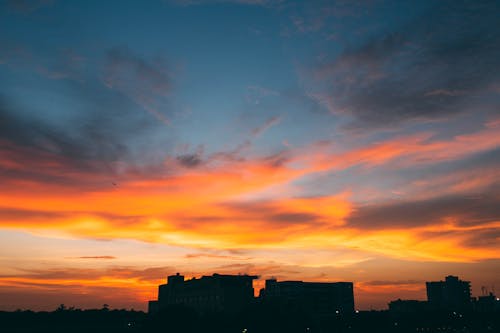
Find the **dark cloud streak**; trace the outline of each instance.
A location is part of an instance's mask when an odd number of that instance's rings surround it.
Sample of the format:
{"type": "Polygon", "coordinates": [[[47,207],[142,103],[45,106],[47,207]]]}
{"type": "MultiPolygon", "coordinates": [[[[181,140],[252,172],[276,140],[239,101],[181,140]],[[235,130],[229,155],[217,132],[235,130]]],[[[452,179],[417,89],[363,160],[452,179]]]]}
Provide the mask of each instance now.
{"type": "MultiPolygon", "coordinates": [[[[168,154],[171,133],[164,131],[164,125],[140,110],[134,102],[125,97],[121,91],[110,90],[94,77],[86,76],[76,80],[62,80],[57,83],[59,88],[54,94],[63,100],[72,100],[72,105],[64,104],[59,105],[53,110],[38,110],[36,106],[28,106],[16,96],[0,95],[0,144],[5,158],[10,156],[18,164],[33,167],[14,169],[10,168],[4,169],[1,176],[10,179],[28,179],[50,183],[61,183],[72,182],[68,177],[75,172],[106,176],[111,179],[126,165],[131,168],[141,168],[158,163],[168,154]],[[152,137],[158,145],[151,147],[152,137]],[[117,162],[122,163],[121,169],[117,168],[117,162]],[[146,143],[150,149],[143,149],[146,143]],[[161,128],[162,134],[158,135],[161,128]]],[[[154,89],[167,88],[164,76],[156,76],[144,61],[141,65],[140,58],[134,58],[138,77],[145,75],[144,81],[151,81],[154,89]]],[[[143,85],[140,80],[135,85],[143,85]]]]}
{"type": "Polygon", "coordinates": [[[500,65],[500,31],[496,28],[500,9],[494,1],[476,3],[463,1],[439,2],[429,11],[402,29],[372,38],[360,46],[348,48],[333,61],[324,63],[316,71],[317,78],[324,82],[328,88],[328,95],[334,102],[334,111],[351,113],[356,119],[352,126],[370,127],[390,126],[412,119],[427,120],[437,119],[461,112],[472,104],[476,106],[486,103],[486,100],[478,101],[476,97],[488,94],[488,87],[500,79],[497,69],[500,65]]]}
{"type": "Polygon", "coordinates": [[[29,14],[41,8],[49,6],[53,4],[55,0],[7,0],[5,2],[8,8],[14,11],[25,14],[29,14]]]}
{"type": "Polygon", "coordinates": [[[469,226],[475,226],[497,221],[500,214],[500,196],[499,187],[490,189],[486,192],[476,195],[465,194],[440,197],[417,201],[407,201],[377,204],[378,205],[362,206],[358,207],[347,220],[348,225],[355,228],[372,229],[391,229],[419,227],[433,224],[438,225],[442,223],[444,218],[452,218],[457,225],[466,227],[469,226]]]}

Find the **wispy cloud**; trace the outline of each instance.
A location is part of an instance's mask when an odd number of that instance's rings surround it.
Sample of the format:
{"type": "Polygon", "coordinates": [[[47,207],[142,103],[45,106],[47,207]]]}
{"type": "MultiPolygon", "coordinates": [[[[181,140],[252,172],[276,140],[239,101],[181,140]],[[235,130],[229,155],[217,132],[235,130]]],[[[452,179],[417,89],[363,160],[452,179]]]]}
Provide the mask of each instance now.
{"type": "Polygon", "coordinates": [[[251,132],[254,137],[257,137],[261,135],[272,127],[279,124],[281,121],[281,117],[276,116],[268,119],[265,123],[260,126],[253,129],[252,130],[251,132]]]}
{"type": "Polygon", "coordinates": [[[8,0],[4,2],[6,3],[6,5],[12,10],[22,13],[27,14],[31,13],[41,8],[52,5],[55,1],[56,0],[8,0]]]}
{"type": "Polygon", "coordinates": [[[166,2],[173,4],[184,6],[201,5],[227,4],[247,5],[254,6],[272,6],[277,5],[284,2],[286,0],[166,0],[166,2]]]}
{"type": "Polygon", "coordinates": [[[105,255],[101,255],[103,256],[86,256],[76,257],[76,259],[96,259],[100,260],[101,259],[108,260],[117,259],[117,257],[113,256],[105,255]]]}
{"type": "Polygon", "coordinates": [[[106,66],[104,70],[104,76],[103,80],[107,87],[117,90],[130,98],[162,122],[168,125],[170,122],[164,112],[165,106],[166,105],[164,100],[170,92],[171,88],[170,77],[163,61],[159,60],[153,61],[148,61],[135,55],[127,49],[123,48],[113,48],[108,53],[106,66]]]}
{"type": "Polygon", "coordinates": [[[457,96],[462,95],[466,92],[458,90],[437,89],[436,90],[430,91],[426,93],[425,92],[425,96],[457,96]]]}
{"type": "Polygon", "coordinates": [[[241,260],[246,260],[253,259],[249,257],[245,257],[230,255],[226,255],[211,253],[190,253],[185,255],[186,260],[187,259],[192,259],[205,258],[220,259],[241,260]]]}
{"type": "Polygon", "coordinates": [[[259,86],[248,86],[247,89],[246,98],[247,102],[256,105],[260,104],[262,100],[268,97],[278,96],[281,94],[280,93],[274,90],[267,88],[259,86]]]}

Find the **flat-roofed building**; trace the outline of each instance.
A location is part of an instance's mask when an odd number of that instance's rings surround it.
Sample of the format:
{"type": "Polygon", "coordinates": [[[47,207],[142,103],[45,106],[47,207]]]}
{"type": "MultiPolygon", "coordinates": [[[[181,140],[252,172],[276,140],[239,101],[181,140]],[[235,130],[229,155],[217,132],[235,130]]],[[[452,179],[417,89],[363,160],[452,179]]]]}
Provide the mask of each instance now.
{"type": "Polygon", "coordinates": [[[285,281],[279,282],[275,279],[266,280],[265,287],[261,292],[260,296],[263,302],[274,304],[284,307],[291,308],[300,308],[316,314],[328,315],[335,314],[354,313],[354,307],[353,282],[314,282],[292,281],[285,281]]]}
{"type": "Polygon", "coordinates": [[[223,311],[236,311],[251,303],[254,299],[253,281],[258,276],[244,275],[226,275],[216,274],[185,280],[183,275],[178,274],[169,276],[167,280],[167,284],[160,285],[158,293],[158,307],[160,311],[165,308],[172,305],[183,305],[194,309],[200,312],[223,311]]]}

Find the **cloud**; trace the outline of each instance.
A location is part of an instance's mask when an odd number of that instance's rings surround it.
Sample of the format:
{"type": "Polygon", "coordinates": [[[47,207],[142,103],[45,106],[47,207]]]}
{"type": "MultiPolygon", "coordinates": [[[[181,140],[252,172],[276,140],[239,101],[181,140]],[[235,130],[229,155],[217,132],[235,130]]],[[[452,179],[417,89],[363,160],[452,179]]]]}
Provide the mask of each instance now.
{"type": "MultiPolygon", "coordinates": [[[[290,205],[286,202],[273,201],[259,202],[235,202],[224,203],[223,206],[245,219],[250,219],[258,221],[267,221],[272,227],[276,228],[297,225],[301,225],[311,227],[319,227],[321,224],[326,223],[327,217],[321,214],[321,207],[326,204],[327,198],[295,198],[290,200],[290,205]]],[[[331,217],[330,223],[335,223],[331,217]]]]}
{"type": "Polygon", "coordinates": [[[114,308],[128,308],[133,305],[136,309],[143,309],[148,300],[156,298],[157,285],[167,276],[176,273],[171,267],[150,267],[146,268],[134,267],[110,267],[99,269],[95,269],[72,267],[65,267],[61,268],[23,269],[15,274],[0,274],[0,292],[1,298],[0,307],[12,309],[27,307],[34,309],[53,310],[61,303],[86,308],[100,308],[105,303],[110,304],[114,308]],[[42,297],[44,303],[37,302],[37,297],[42,297]]]}
{"type": "Polygon", "coordinates": [[[347,222],[350,226],[362,229],[392,229],[422,227],[428,225],[438,225],[450,223],[459,226],[475,226],[497,222],[500,216],[500,193],[498,189],[494,189],[490,191],[473,196],[467,195],[453,195],[417,201],[398,201],[358,207],[354,209],[353,213],[348,217],[347,222]]]}
{"type": "Polygon", "coordinates": [[[55,51],[49,56],[39,49],[34,48],[33,45],[24,44],[14,39],[5,37],[0,39],[1,48],[0,49],[0,65],[5,64],[10,68],[16,70],[26,70],[35,73],[44,78],[56,81],[72,80],[79,82],[84,82],[88,79],[89,69],[90,69],[88,59],[82,54],[77,53],[73,48],[63,48],[55,51]]]}
{"type": "Polygon", "coordinates": [[[272,96],[276,96],[281,95],[277,91],[267,88],[259,86],[248,86],[247,88],[247,92],[245,97],[248,103],[254,104],[257,105],[261,103],[262,99],[272,96]]]}
{"type": "Polygon", "coordinates": [[[285,244],[306,234],[315,234],[342,224],[342,217],[349,212],[349,205],[339,197],[326,197],[322,198],[297,198],[263,202],[249,201],[216,203],[208,210],[201,214],[180,212],[171,219],[175,225],[176,230],[182,230],[194,236],[204,234],[206,239],[218,240],[228,244],[224,248],[231,248],[235,246],[246,248],[255,244],[285,244]]]}
{"type": "Polygon", "coordinates": [[[18,179],[30,180],[52,184],[70,183],[93,187],[99,184],[108,185],[116,181],[117,174],[121,173],[124,168],[135,168],[137,173],[141,167],[151,167],[155,159],[159,162],[167,154],[171,135],[162,131],[164,126],[145,114],[139,112],[134,104],[130,103],[119,94],[111,92],[96,81],[88,80],[86,82],[72,81],[61,82],[68,96],[63,98],[56,93],[56,99],[72,99],[72,106],[62,103],[56,109],[44,110],[38,105],[26,105],[24,101],[8,96],[0,96],[0,133],[1,167],[4,171],[0,176],[6,181],[18,179]],[[150,145],[153,139],[161,148],[150,145]],[[150,149],[144,150],[145,144],[150,149]]]}
{"type": "Polygon", "coordinates": [[[6,3],[6,5],[12,10],[21,13],[28,14],[33,12],[41,8],[52,5],[53,4],[55,0],[8,0],[4,2],[6,3]]]}
{"type": "Polygon", "coordinates": [[[164,124],[168,125],[171,123],[164,112],[166,105],[166,98],[169,94],[171,89],[170,77],[163,60],[158,60],[148,61],[135,55],[127,49],[123,48],[113,48],[108,52],[106,66],[104,70],[104,83],[111,89],[115,89],[119,91],[130,98],[164,124]]]}
{"type": "Polygon", "coordinates": [[[137,267],[132,267],[112,266],[99,269],[95,268],[82,268],[72,267],[56,268],[30,269],[22,268],[20,272],[15,275],[4,274],[0,275],[0,279],[17,278],[23,284],[22,279],[28,279],[41,281],[45,280],[49,281],[53,280],[52,285],[60,281],[65,280],[69,282],[86,281],[95,281],[97,286],[99,278],[104,277],[110,280],[119,279],[130,280],[125,283],[132,283],[135,281],[149,282],[153,283],[160,279],[162,279],[169,275],[174,273],[173,267],[149,267],[145,268],[137,267]]]}
{"type": "Polygon", "coordinates": [[[204,148],[203,146],[199,146],[196,151],[195,153],[182,154],[182,155],[177,156],[177,161],[183,166],[189,168],[193,168],[202,165],[205,161],[203,160],[204,148]]]}
{"type": "Polygon", "coordinates": [[[32,210],[14,208],[4,207],[0,207],[0,219],[4,220],[8,220],[12,221],[13,220],[17,221],[28,220],[44,220],[51,219],[60,218],[65,216],[65,214],[60,212],[32,210]]]}
{"type": "Polygon", "coordinates": [[[499,124],[495,121],[487,121],[480,129],[470,133],[457,135],[447,138],[440,138],[433,132],[420,132],[413,134],[393,137],[341,152],[333,153],[328,152],[331,148],[331,144],[320,142],[309,147],[308,160],[316,172],[323,170],[340,170],[355,166],[373,167],[390,164],[391,169],[399,169],[419,165],[429,165],[441,163],[448,161],[460,160],[471,156],[496,150],[500,142],[500,137],[498,133],[499,124]]]}
{"type": "Polygon", "coordinates": [[[472,233],[466,233],[464,236],[464,245],[470,247],[478,247],[485,246],[495,248],[500,240],[500,226],[495,228],[486,228],[476,231],[472,233]]]}
{"type": "Polygon", "coordinates": [[[101,256],[85,256],[77,257],[77,259],[103,259],[105,260],[118,259],[114,256],[105,255],[101,256]]]}
{"type": "Polygon", "coordinates": [[[456,161],[445,163],[436,164],[420,170],[411,168],[403,171],[401,180],[404,184],[403,188],[405,192],[411,193],[411,197],[415,200],[420,200],[440,196],[452,196],[461,193],[470,195],[471,197],[488,191],[488,188],[494,187],[500,177],[500,151],[497,149],[493,149],[456,161]]]}
{"type": "Polygon", "coordinates": [[[303,2],[290,2],[286,4],[288,11],[290,21],[294,30],[302,34],[307,33],[312,33],[325,32],[330,38],[334,34],[331,30],[335,31],[338,27],[337,22],[347,17],[356,17],[361,15],[365,10],[370,9],[373,4],[373,1],[342,1],[314,0],[303,2]]]}
{"type": "Polygon", "coordinates": [[[185,154],[177,157],[177,159],[180,163],[182,165],[188,167],[195,167],[201,165],[203,161],[200,155],[201,154],[185,154]]]}
{"type": "Polygon", "coordinates": [[[393,126],[409,120],[432,120],[439,119],[465,111],[492,110],[493,104],[483,97],[489,94],[487,87],[499,79],[496,69],[500,64],[500,33],[495,28],[498,11],[493,2],[478,4],[467,2],[441,2],[409,25],[397,31],[373,37],[359,46],[346,48],[342,54],[331,61],[327,61],[315,68],[315,78],[325,86],[324,99],[334,104],[329,109],[339,114],[348,113],[356,119],[351,125],[355,127],[378,127],[393,126]]]}
{"type": "MultiPolygon", "coordinates": [[[[187,147],[179,156],[168,156],[158,162],[147,160],[143,169],[128,165],[129,146],[117,160],[96,154],[92,149],[93,136],[80,142],[72,138],[79,131],[69,133],[52,124],[11,112],[9,107],[1,114],[14,126],[1,132],[0,149],[1,185],[0,198],[3,208],[0,214],[0,225],[5,228],[90,239],[134,239],[147,242],[191,247],[197,249],[250,249],[260,246],[298,248],[363,248],[368,252],[398,257],[408,256],[417,260],[473,260],[495,257],[490,246],[463,242],[466,228],[475,227],[479,230],[494,227],[491,217],[497,213],[492,207],[496,202],[488,195],[483,204],[458,198],[462,193],[434,202],[422,195],[417,201],[408,200],[401,208],[392,202],[380,209],[356,204],[344,188],[331,187],[326,195],[305,196],[297,184],[308,176],[328,172],[386,169],[422,168],[448,161],[453,161],[495,150],[498,145],[498,122],[492,119],[475,132],[443,138],[431,132],[392,137],[370,144],[347,147],[324,141],[267,155],[243,155],[239,149],[227,152],[205,153],[203,146],[191,153],[187,147]],[[455,217],[452,234],[439,236],[441,245],[447,248],[436,248],[425,242],[425,233],[439,227],[449,227],[448,212],[455,217]],[[37,135],[50,138],[53,132],[59,133],[49,146],[36,139],[37,135]],[[452,211],[454,204],[485,212],[474,214],[461,210],[452,211]],[[400,214],[414,212],[408,221],[399,221],[400,214]],[[431,222],[422,224],[414,216],[427,216],[431,222]],[[424,211],[423,215],[411,207],[415,204],[424,211]],[[102,164],[108,164],[117,168],[104,169],[102,164]],[[463,258],[456,258],[457,251],[463,251],[463,258]],[[358,211],[350,213],[354,206],[358,211]]],[[[117,137],[109,136],[111,141],[131,136],[128,131],[120,132],[122,125],[100,122],[94,130],[103,130],[108,126],[117,126],[117,137]]],[[[146,115],[147,120],[159,125],[146,115]]]]}
{"type": "Polygon", "coordinates": [[[425,96],[457,96],[462,95],[466,92],[458,90],[452,90],[438,89],[426,93],[425,96]]]}
{"type": "Polygon", "coordinates": [[[285,1],[286,0],[167,0],[167,2],[177,5],[183,6],[200,5],[204,5],[227,4],[246,5],[255,6],[265,6],[265,7],[277,5],[285,1]]]}
{"type": "MultiPolygon", "coordinates": [[[[2,227],[70,235],[75,237],[106,239],[122,238],[197,248],[246,249],[261,246],[317,247],[326,246],[359,247],[389,256],[409,255],[416,258],[457,260],[455,249],[470,251],[465,260],[491,256],[490,247],[468,247],[459,242],[464,238],[457,233],[470,225],[482,228],[492,228],[492,219],[496,213],[495,191],[485,195],[484,200],[469,199],[459,194],[449,197],[382,204],[378,206],[361,206],[354,204],[347,193],[319,196],[301,196],[297,191],[293,197],[289,190],[292,183],[310,174],[346,170],[354,167],[371,169],[388,166],[424,166],[472,155],[490,150],[498,145],[496,122],[488,122],[484,128],[475,133],[454,137],[448,140],[437,140],[428,135],[390,139],[367,146],[339,151],[330,143],[320,143],[266,156],[239,159],[208,156],[203,163],[191,168],[181,165],[177,159],[167,159],[162,167],[148,173],[125,170],[116,187],[108,181],[92,190],[75,184],[103,181],[107,178],[95,178],[94,172],[75,172],[64,164],[58,166],[51,154],[37,163],[47,163],[45,174],[62,173],[74,182],[30,181],[23,177],[5,180],[0,198],[5,209],[0,221],[2,227]],[[434,249],[423,243],[420,234],[441,226],[449,227],[449,217],[454,218],[454,233],[439,243],[447,245],[448,249],[434,249]],[[273,189],[273,197],[262,196],[268,189],[273,189]],[[474,211],[455,210],[454,206],[467,207],[474,211]],[[407,212],[413,212],[406,220],[402,219],[407,212]],[[415,233],[411,228],[424,228],[415,233]],[[351,214],[352,207],[358,210],[351,214]]],[[[11,170],[23,170],[24,164],[18,165],[20,159],[12,157],[0,162],[11,170]]],[[[16,149],[23,156],[30,154],[16,149]]]]}
{"type": "MultiPolygon", "coordinates": [[[[75,234],[88,230],[89,226],[94,227],[105,227],[111,223],[117,227],[125,227],[134,225],[139,226],[145,223],[146,216],[131,215],[125,214],[119,214],[103,211],[94,211],[82,208],[80,211],[64,209],[50,209],[47,207],[41,207],[37,210],[31,210],[19,208],[0,207],[0,219],[4,227],[15,227],[21,225],[30,226],[36,229],[46,229],[57,228],[58,224],[63,224],[67,221],[72,220],[76,222],[71,228],[75,234]]],[[[68,197],[74,195],[67,193],[68,197]]]]}
{"type": "Polygon", "coordinates": [[[363,283],[364,285],[371,286],[392,286],[413,285],[423,285],[425,282],[421,280],[376,280],[372,281],[368,281],[363,283]]]}
{"type": "Polygon", "coordinates": [[[209,258],[216,259],[220,259],[241,260],[246,260],[253,259],[249,257],[245,257],[230,255],[226,255],[211,253],[190,253],[185,255],[185,258],[188,259],[209,258]]]}
{"type": "MultiPolygon", "coordinates": [[[[220,248],[232,248],[266,242],[273,243],[300,236],[302,231],[315,232],[315,228],[327,228],[341,222],[341,218],[348,212],[349,206],[342,197],[304,198],[280,199],[261,204],[253,201],[231,202],[235,197],[286,179],[288,171],[282,166],[263,165],[247,166],[242,164],[236,173],[229,164],[228,169],[210,173],[195,171],[168,178],[122,182],[119,187],[101,188],[97,194],[93,191],[83,192],[78,188],[71,190],[62,188],[47,195],[36,186],[25,184],[32,188],[28,197],[25,192],[14,195],[1,199],[6,208],[0,211],[0,222],[4,228],[27,228],[31,230],[54,230],[76,236],[102,239],[123,238],[133,238],[145,241],[184,245],[190,244],[196,247],[219,244],[220,248]],[[239,172],[245,174],[246,181],[242,183],[239,172]],[[121,214],[115,214],[118,204],[121,214]],[[149,202],[145,211],[144,202],[149,202]],[[267,230],[264,234],[258,230],[267,230]],[[198,207],[193,212],[192,207],[198,207]]],[[[48,187],[43,184],[40,189],[48,187]]]]}
{"type": "Polygon", "coordinates": [[[260,136],[261,135],[269,129],[274,126],[280,123],[281,121],[281,117],[275,116],[270,118],[265,122],[265,123],[258,127],[254,128],[251,132],[254,137],[260,136]]]}

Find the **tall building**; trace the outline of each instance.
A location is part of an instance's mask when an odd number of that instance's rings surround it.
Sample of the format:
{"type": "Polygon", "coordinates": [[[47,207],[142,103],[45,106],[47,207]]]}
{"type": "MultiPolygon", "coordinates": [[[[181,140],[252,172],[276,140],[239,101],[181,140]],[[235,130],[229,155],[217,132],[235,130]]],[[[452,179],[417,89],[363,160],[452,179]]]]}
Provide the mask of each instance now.
{"type": "Polygon", "coordinates": [[[268,279],[265,284],[265,288],[261,290],[260,296],[263,302],[277,305],[288,308],[301,308],[313,313],[323,315],[350,313],[354,312],[353,282],[330,282],[332,283],[318,282],[288,281],[279,282],[275,279],[268,279]]]}
{"type": "Polygon", "coordinates": [[[200,312],[221,311],[230,311],[237,310],[251,303],[254,299],[254,291],[252,283],[258,276],[242,275],[222,275],[218,274],[185,280],[183,275],[178,274],[169,276],[167,280],[167,284],[160,285],[159,287],[157,304],[150,304],[150,308],[160,311],[165,308],[171,305],[183,305],[194,309],[200,312]]]}
{"type": "Polygon", "coordinates": [[[447,276],[444,281],[426,282],[427,296],[430,308],[442,310],[466,310],[471,308],[471,289],[469,281],[463,281],[455,276],[447,276]]]}

